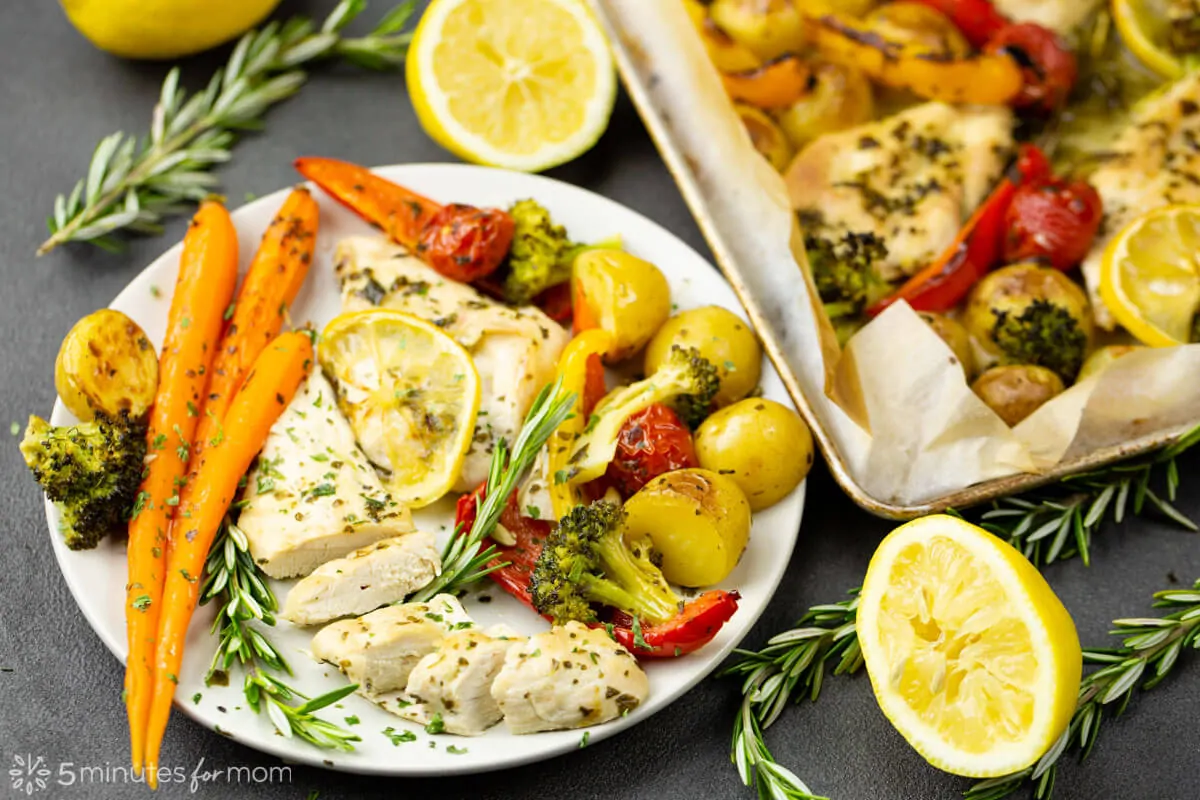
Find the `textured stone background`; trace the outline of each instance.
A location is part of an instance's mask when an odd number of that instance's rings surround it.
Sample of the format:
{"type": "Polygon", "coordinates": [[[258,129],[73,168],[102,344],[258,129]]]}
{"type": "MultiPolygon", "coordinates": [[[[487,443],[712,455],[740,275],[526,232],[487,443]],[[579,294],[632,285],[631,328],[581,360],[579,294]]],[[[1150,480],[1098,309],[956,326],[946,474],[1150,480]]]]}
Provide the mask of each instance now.
{"type": "MultiPolygon", "coordinates": [[[[31,412],[48,413],[53,400],[52,363],[60,339],[76,318],[107,304],[130,279],[182,233],[183,221],[174,221],[164,237],[140,240],[117,257],[84,247],[64,249],[36,261],[33,257],[56,193],[68,190],[85,169],[94,142],[111,130],[144,131],[166,66],[120,62],[92,49],[68,26],[55,2],[0,2],[0,427],[2,431],[31,412]]],[[[4,497],[0,581],[0,762],[7,770],[15,753],[41,754],[56,764],[122,764],[126,756],[125,722],[118,703],[122,671],[80,615],[54,563],[39,497],[12,440],[0,447],[0,497],[4,497]]],[[[611,740],[549,762],[489,775],[431,780],[366,779],[297,766],[290,784],[255,787],[252,795],[270,800],[423,796],[526,799],[567,798],[749,798],[728,761],[728,735],[738,696],[732,684],[710,680],[643,725],[611,740]]],[[[366,164],[447,160],[448,156],[425,138],[412,116],[401,77],[366,75],[341,67],[318,70],[300,95],[269,114],[269,135],[246,138],[220,176],[234,206],[248,192],[264,194],[296,181],[289,161],[302,152],[344,157],[366,164]]],[[[829,681],[818,705],[790,708],[768,736],[775,753],[820,791],[837,800],[953,799],[969,784],[928,768],[878,713],[865,677],[829,681]]],[[[1068,765],[1060,776],[1057,799],[1191,800],[1200,797],[1200,666],[1193,663],[1156,691],[1136,701],[1124,719],[1108,725],[1086,768],[1068,765]]],[[[1076,561],[1050,569],[1049,578],[1074,615],[1085,643],[1103,643],[1110,618],[1145,613],[1150,592],[1200,576],[1200,539],[1156,521],[1139,521],[1101,533],[1090,570],[1076,561]]],[[[746,644],[756,647],[815,603],[834,601],[861,579],[874,545],[890,526],[854,508],[820,467],[812,479],[802,535],[783,587],[746,644]]],[[[705,244],[628,101],[620,100],[610,129],[595,151],[552,175],[606,195],[648,215],[705,253],[705,244]]],[[[175,715],[163,754],[163,764],[262,765],[277,763],[175,715]]],[[[36,797],[121,798],[139,795],[138,787],[51,787],[36,797]]],[[[1200,518],[1199,458],[1185,462],[1183,511],[1200,518]]],[[[206,80],[219,56],[205,56],[186,63],[184,84],[194,87],[206,80]]],[[[334,0],[285,1],[281,12],[327,13],[334,0]]],[[[241,793],[220,784],[200,787],[197,798],[222,798],[241,793]]],[[[159,791],[162,797],[186,796],[187,788],[174,785],[159,791]]],[[[0,797],[16,796],[3,775],[0,797]]],[[[373,0],[373,20],[388,2],[373,0]]]]}

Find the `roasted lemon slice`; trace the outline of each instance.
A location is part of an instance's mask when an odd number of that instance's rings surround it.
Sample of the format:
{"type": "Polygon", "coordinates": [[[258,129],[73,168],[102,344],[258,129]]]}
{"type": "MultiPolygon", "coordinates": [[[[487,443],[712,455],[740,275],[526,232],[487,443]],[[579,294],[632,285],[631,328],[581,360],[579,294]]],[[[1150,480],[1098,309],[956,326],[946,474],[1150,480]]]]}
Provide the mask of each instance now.
{"type": "Polygon", "coordinates": [[[606,38],[582,0],[433,0],[417,26],[407,59],[407,82],[419,123],[438,143],[468,161],[519,170],[539,171],[573,159],[594,145],[607,126],[616,94],[615,70],[606,38]]]}
{"type": "Polygon", "coordinates": [[[898,528],[883,541],[871,561],[861,594],[857,620],[858,636],[875,694],[883,713],[918,752],[937,768],[968,777],[992,777],[1019,771],[1036,762],[1064,732],[1074,712],[1082,667],[1081,649],[1072,619],[1039,572],[1017,551],[985,531],[955,517],[940,515],[920,519],[898,528]]]}
{"type": "Polygon", "coordinates": [[[1112,240],[1103,257],[1100,280],[1100,296],[1117,320],[1138,340],[1150,346],[1165,347],[1189,343],[1196,313],[1200,308],[1200,205],[1167,206],[1153,211],[1133,221],[1112,240]]]}
{"type": "Polygon", "coordinates": [[[358,442],[370,460],[387,475],[385,483],[393,498],[415,508],[427,505],[442,497],[454,484],[472,440],[480,399],[480,380],[471,357],[454,339],[432,324],[408,314],[388,309],[374,309],[337,316],[324,330],[318,349],[319,362],[336,386],[339,406],[350,422],[358,442]]]}
{"type": "Polygon", "coordinates": [[[1112,0],[1111,7],[1113,19],[1125,44],[1144,65],[1164,78],[1173,80],[1182,77],[1185,71],[1184,63],[1166,46],[1166,23],[1165,0],[1112,0]]]}

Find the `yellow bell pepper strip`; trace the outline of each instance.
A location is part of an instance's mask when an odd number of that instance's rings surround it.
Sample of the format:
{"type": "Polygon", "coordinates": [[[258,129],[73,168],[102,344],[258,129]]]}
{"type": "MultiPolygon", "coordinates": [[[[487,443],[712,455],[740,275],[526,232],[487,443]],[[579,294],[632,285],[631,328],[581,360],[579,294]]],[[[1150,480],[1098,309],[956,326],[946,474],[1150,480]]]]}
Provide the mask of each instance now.
{"type": "Polygon", "coordinates": [[[951,103],[968,103],[988,105],[1006,105],[1018,98],[1024,86],[1023,73],[1015,59],[1003,52],[983,53],[964,59],[953,59],[928,53],[919,53],[858,26],[857,21],[837,14],[826,14],[810,19],[812,39],[822,58],[839,65],[858,68],[874,80],[895,88],[907,89],[924,98],[951,103]]]}
{"type": "Polygon", "coordinates": [[[762,66],[749,71],[722,74],[722,83],[732,100],[763,109],[784,109],[790,107],[811,94],[817,86],[813,67],[796,55],[785,55],[762,66]]]}
{"type": "Polygon", "coordinates": [[[707,9],[699,0],[684,0],[684,7],[708,53],[710,59],[720,72],[740,72],[754,69],[761,64],[761,59],[751,50],[738,42],[717,26],[709,16],[707,9]]]}
{"type": "Polygon", "coordinates": [[[576,440],[586,429],[591,408],[603,393],[603,386],[596,388],[596,375],[603,377],[601,358],[612,346],[613,336],[601,328],[593,328],[576,335],[564,350],[559,360],[558,373],[562,380],[560,392],[564,395],[574,393],[576,398],[572,416],[563,421],[548,441],[549,465],[549,489],[554,519],[560,519],[576,506],[586,502],[582,493],[582,486],[567,479],[570,472],[569,458],[576,440]]]}

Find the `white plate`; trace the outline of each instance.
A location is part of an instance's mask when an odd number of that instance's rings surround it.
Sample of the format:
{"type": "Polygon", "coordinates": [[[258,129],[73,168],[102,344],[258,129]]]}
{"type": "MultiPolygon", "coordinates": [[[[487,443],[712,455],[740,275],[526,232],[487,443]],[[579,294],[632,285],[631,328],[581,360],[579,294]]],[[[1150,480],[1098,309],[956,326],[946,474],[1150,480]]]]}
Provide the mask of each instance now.
{"type": "MultiPolygon", "coordinates": [[[[203,724],[249,746],[291,761],[360,773],[414,776],[487,771],[545,759],[580,746],[581,730],[512,737],[502,723],[480,737],[431,736],[355,695],[319,713],[342,725],[345,717],[358,716],[360,723],[352,727],[363,739],[352,754],[324,750],[277,735],[265,715],[253,714],[240,692],[240,674],[235,667],[228,687],[205,687],[202,680],[215,645],[209,631],[212,608],[201,607],[192,623],[177,693],[177,708],[203,724]],[[381,732],[387,727],[416,731],[419,741],[395,745],[381,732]],[[450,753],[450,744],[467,753],[450,753]]],[[[544,204],[577,241],[594,241],[620,233],[629,251],[658,265],[670,282],[674,302],[682,309],[713,303],[743,313],[730,288],[700,255],[654,222],[589,191],[542,177],[462,165],[431,164],[383,167],[377,172],[435,199],[505,207],[517,199],[531,197],[544,204]]],[[[781,503],[755,515],[751,540],[743,559],[722,588],[736,588],[743,596],[737,613],[708,647],[685,657],[646,664],[651,686],[649,701],[625,718],[589,730],[589,741],[597,741],[646,720],[708,675],[753,626],[781,580],[798,534],[804,501],[803,485],[781,503]]],[[[49,529],[58,562],[78,605],[106,646],[123,662],[127,651],[123,610],[126,563],[123,541],[109,539],[93,552],[69,552],[56,530],[56,511],[47,503],[49,529]]],[[[293,322],[323,325],[339,313],[339,293],[332,266],[333,248],[342,237],[373,233],[365,223],[317,190],[321,216],[316,259],[292,311],[293,322]]],[[[149,266],[111,304],[136,320],[157,345],[162,340],[181,247],[177,245],[149,266]]],[[[282,622],[268,634],[296,671],[292,684],[311,697],[345,684],[337,670],[310,660],[306,650],[313,632],[282,622]]],[[[503,621],[528,634],[545,629],[545,623],[499,589],[487,582],[463,602],[482,624],[503,621]],[[490,595],[491,603],[478,602],[478,594],[490,595]]],[[[241,260],[245,266],[288,190],[283,190],[238,209],[232,216],[239,232],[241,260]]],[[[444,502],[414,514],[418,526],[445,535],[454,513],[449,501],[444,502]]],[[[762,386],[765,396],[790,404],[781,381],[769,363],[764,363],[762,386]]],[[[66,425],[74,420],[60,402],[56,404],[51,421],[66,425]]],[[[289,583],[273,582],[281,604],[289,583]]],[[[124,714],[121,704],[112,702],[107,713],[124,714]]]]}

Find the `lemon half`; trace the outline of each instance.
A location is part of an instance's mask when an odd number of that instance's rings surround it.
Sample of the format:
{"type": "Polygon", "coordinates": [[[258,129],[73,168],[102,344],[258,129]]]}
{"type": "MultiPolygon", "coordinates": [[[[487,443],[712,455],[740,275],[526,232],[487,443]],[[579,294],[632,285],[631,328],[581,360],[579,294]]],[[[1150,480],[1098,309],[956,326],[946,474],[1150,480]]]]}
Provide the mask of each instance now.
{"type": "Polygon", "coordinates": [[[1075,709],[1082,669],[1081,648],[1072,619],[1039,572],[1012,547],[979,528],[952,516],[936,515],[909,522],[885,538],[870,563],[857,614],[858,636],[875,694],[885,716],[929,763],[952,774],[981,778],[1010,774],[1034,764],[1064,732],[1075,709]]]}
{"type": "Polygon", "coordinates": [[[415,31],[407,60],[407,81],[419,122],[436,142],[468,161],[526,171],[540,171],[575,158],[595,144],[607,126],[615,98],[616,80],[612,58],[605,36],[581,0],[433,0],[415,31]]]}
{"type": "Polygon", "coordinates": [[[1200,307],[1200,205],[1181,205],[1156,209],[1133,221],[1110,242],[1103,257],[1100,278],[1100,296],[1117,321],[1142,343],[1157,347],[1175,346],[1189,342],[1195,316],[1200,307]]]}
{"type": "Polygon", "coordinates": [[[1111,9],[1113,19],[1125,44],[1144,65],[1162,77],[1171,80],[1183,77],[1185,70],[1183,63],[1162,41],[1165,37],[1165,11],[1162,7],[1165,3],[1154,0],[1112,0],[1111,9]]]}
{"type": "Polygon", "coordinates": [[[98,48],[121,57],[140,59],[171,59],[200,52],[237,37],[262,20],[279,4],[280,0],[60,0],[66,15],[75,27],[98,48]]]}
{"type": "Polygon", "coordinates": [[[370,460],[388,474],[385,484],[394,499],[414,508],[428,505],[445,495],[454,485],[472,440],[481,392],[479,376],[470,355],[455,340],[434,325],[406,313],[385,309],[374,309],[340,315],[325,328],[318,349],[318,360],[336,385],[339,407],[352,425],[357,441],[370,460]]]}

